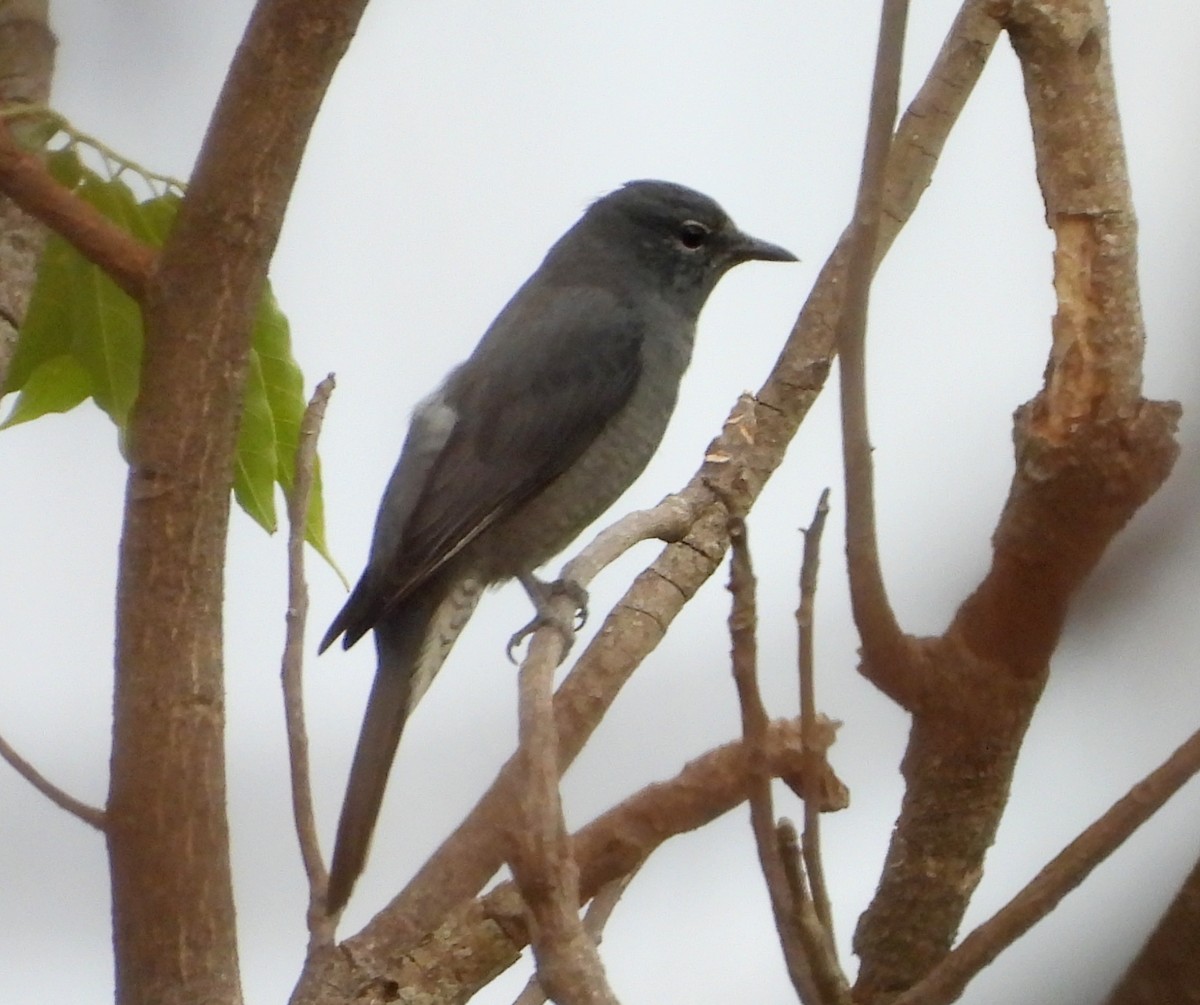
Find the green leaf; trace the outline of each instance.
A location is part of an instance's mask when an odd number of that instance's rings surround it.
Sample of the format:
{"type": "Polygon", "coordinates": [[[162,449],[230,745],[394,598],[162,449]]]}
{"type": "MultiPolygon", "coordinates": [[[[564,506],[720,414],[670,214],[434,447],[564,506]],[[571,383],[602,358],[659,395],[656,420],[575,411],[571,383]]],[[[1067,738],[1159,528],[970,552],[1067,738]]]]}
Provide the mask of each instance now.
{"type": "Polygon", "coordinates": [[[63,270],[63,280],[74,293],[67,301],[72,342],[72,352],[91,377],[93,398],[120,428],[125,426],[139,387],[143,337],[141,315],[138,305],[98,268],[73,251],[63,270]]]}
{"type": "Polygon", "coordinates": [[[42,362],[24,383],[23,387],[10,414],[0,426],[0,430],[49,414],[69,411],[87,399],[91,392],[90,378],[86,370],[70,355],[61,355],[42,362]]]}
{"type": "Polygon", "coordinates": [[[146,236],[147,243],[159,248],[163,245],[172,227],[182,201],[178,194],[168,194],[163,196],[155,197],[137,205],[139,224],[146,236]]]}
{"type": "MultiPolygon", "coordinates": [[[[20,390],[43,363],[69,353],[88,375],[91,397],[123,429],[138,390],[143,338],[140,311],[137,304],[96,267],[57,234],[48,238],[4,392],[20,390]]],[[[55,178],[123,227],[138,230],[145,239],[151,234],[129,189],[120,181],[107,182],[82,165],[73,151],[59,151],[48,156],[48,165],[55,178]]]]}
{"type": "Polygon", "coordinates": [[[51,359],[70,353],[72,345],[71,314],[72,291],[69,272],[72,256],[78,257],[66,242],[56,235],[50,235],[47,240],[29,304],[3,389],[3,394],[21,389],[39,367],[51,359]]]}
{"type": "MultiPolygon", "coordinates": [[[[19,397],[1,429],[52,412],[69,410],[90,397],[114,420],[123,443],[130,412],[138,394],[144,332],[139,306],[63,239],[52,233],[46,242],[37,278],[6,381],[0,393],[19,392],[19,397]]],[[[275,484],[290,492],[294,479],[294,460],[305,403],[303,375],[292,354],[289,326],[268,286],[257,314],[249,359],[244,411],[236,443],[234,494],[240,506],[269,533],[277,528],[275,484]]],[[[46,166],[55,179],[141,241],[160,248],[173,227],[182,199],[174,192],[139,202],[120,177],[105,179],[82,163],[74,147],[47,153],[46,166]]],[[[317,463],[305,537],[345,582],[326,545],[319,462],[317,463]]]]}
{"type": "Polygon", "coordinates": [[[61,150],[50,152],[46,157],[46,165],[49,172],[58,182],[69,189],[74,190],[81,181],[84,169],[76,150],[72,146],[61,150]]]}
{"type": "MultiPolygon", "coordinates": [[[[15,115],[7,120],[12,137],[26,151],[40,153],[60,130],[59,124],[53,117],[39,114],[37,106],[29,105],[29,115],[15,115]]],[[[16,105],[11,104],[6,107],[6,112],[16,112],[16,105]]]]}
{"type": "MultiPolygon", "coordinates": [[[[253,337],[253,350],[260,366],[266,395],[275,424],[277,467],[277,479],[285,493],[291,493],[295,475],[295,458],[299,440],[300,425],[306,405],[303,376],[292,355],[289,326],[268,284],[258,310],[253,337]]],[[[346,583],[346,578],[333,559],[326,540],[319,460],[315,465],[305,535],[307,540],[346,583]]]]}
{"type": "Polygon", "coordinates": [[[276,448],[275,426],[267,396],[262,369],[256,354],[251,354],[248,367],[244,409],[236,447],[234,486],[235,497],[243,509],[269,533],[274,533],[277,528],[274,493],[278,467],[276,448]]]}

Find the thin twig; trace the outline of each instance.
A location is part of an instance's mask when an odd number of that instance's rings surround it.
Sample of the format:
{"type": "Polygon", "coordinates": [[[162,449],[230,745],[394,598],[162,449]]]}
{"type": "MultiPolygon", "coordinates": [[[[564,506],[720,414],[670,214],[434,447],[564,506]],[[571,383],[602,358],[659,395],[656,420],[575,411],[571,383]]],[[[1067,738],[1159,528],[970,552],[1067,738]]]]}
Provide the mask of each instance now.
{"type": "Polygon", "coordinates": [[[795,921],[822,1002],[832,1005],[851,1005],[849,983],[838,961],[833,935],[818,915],[807,879],[795,828],[789,820],[782,819],[776,829],[776,841],[795,907],[795,921]]]}
{"type": "Polygon", "coordinates": [[[652,539],[667,542],[679,541],[688,533],[696,516],[695,508],[683,495],[669,495],[652,508],[629,513],[605,529],[576,556],[564,565],[559,579],[585,586],[601,571],[638,543],[652,539]]]}
{"type": "Polygon", "coordinates": [[[300,422],[292,488],[286,499],[289,525],[288,550],[288,604],[284,650],[281,670],[294,818],[302,858],[309,885],[308,921],[310,936],[310,952],[316,947],[333,943],[333,922],[320,907],[328,881],[328,874],[321,855],[315,820],[303,699],[303,648],[309,601],[304,571],[304,555],[310,497],[315,472],[317,443],[326,408],[335,386],[334,374],[330,374],[317,385],[300,422]]]}
{"type": "Polygon", "coordinates": [[[1049,912],[1154,813],[1200,769],[1200,729],[1181,745],[1166,761],[1137,784],[1045,866],[1010,902],[977,928],[921,980],[893,1001],[892,1005],[939,1005],[957,1000],[970,980],[1049,912]]]}
{"type": "Polygon", "coordinates": [[[797,931],[795,907],[776,839],[770,772],[767,767],[766,738],[769,721],[757,682],[757,645],[756,582],[751,562],[746,526],[742,519],[735,517],[728,521],[731,551],[729,588],[732,598],[729,626],[732,651],[732,667],[741,713],[744,741],[747,751],[751,825],[781,947],[790,977],[800,1000],[808,1005],[818,1005],[822,1002],[805,949],[797,931]]]}
{"type": "Polygon", "coordinates": [[[866,404],[865,336],[870,288],[875,266],[887,164],[896,115],[908,0],[884,0],[864,154],[855,211],[854,238],[847,267],[845,298],[837,329],[846,496],[846,546],[853,612],[867,662],[893,662],[904,650],[904,637],[889,602],[883,581],[876,538],[873,470],[866,404]]]}
{"type": "Polygon", "coordinates": [[[592,900],[584,917],[584,927],[598,945],[602,942],[604,929],[616,906],[636,875],[637,869],[603,886],[592,900]]]}
{"type": "Polygon", "coordinates": [[[125,170],[138,175],[152,191],[159,192],[154,183],[160,186],[163,193],[173,190],[181,195],[186,191],[186,183],[172,176],[157,173],[123,155],[95,136],[76,128],[66,116],[45,104],[22,102],[0,108],[0,119],[7,121],[22,118],[31,118],[52,124],[57,131],[65,135],[70,146],[86,146],[95,151],[101,159],[110,178],[117,178],[125,170]]]}
{"type": "Polygon", "coordinates": [[[56,805],[96,829],[104,831],[106,822],[104,811],[76,799],[48,780],[17,752],[4,738],[0,735],[0,756],[13,767],[16,772],[56,805]]]}
{"type": "MultiPolygon", "coordinates": [[[[820,559],[820,543],[829,510],[829,488],[822,490],[810,527],[803,532],[805,540],[800,575],[800,598],[796,616],[798,632],[801,732],[806,740],[815,739],[816,717],[814,637],[814,609],[820,559]]],[[[805,869],[815,911],[832,944],[834,936],[831,905],[823,867],[820,842],[820,811],[816,800],[806,797],[804,801],[804,827],[802,843],[805,869]]],[[[824,765],[824,748],[806,743],[806,758],[814,779],[824,765]]]]}

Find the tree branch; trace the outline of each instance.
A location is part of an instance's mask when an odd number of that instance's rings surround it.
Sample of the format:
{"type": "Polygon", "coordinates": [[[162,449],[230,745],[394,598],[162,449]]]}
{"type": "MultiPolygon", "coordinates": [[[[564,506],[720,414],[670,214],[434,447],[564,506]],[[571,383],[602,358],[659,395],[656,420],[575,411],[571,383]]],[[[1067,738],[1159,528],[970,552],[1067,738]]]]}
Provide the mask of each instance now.
{"type": "Polygon", "coordinates": [[[113,901],[116,998],[119,1005],[241,1004],[226,811],[222,631],[223,571],[235,447],[253,322],[302,153],[328,82],[357,25],[366,0],[259,0],[232,64],[185,198],[142,302],[146,336],[139,395],[130,419],[128,446],[130,465],[119,567],[112,769],[107,828],[113,901]]]}
{"type": "MultiPolygon", "coordinates": [[[[57,42],[48,25],[48,0],[35,0],[20,4],[9,3],[0,5],[0,65],[5,69],[0,76],[0,107],[44,103],[49,95],[57,42]]],[[[46,235],[44,228],[10,199],[0,194],[0,393],[4,387],[17,342],[18,330],[25,317],[46,235]]]]}
{"type": "MultiPolygon", "coordinates": [[[[589,904],[583,920],[583,926],[586,933],[598,946],[602,940],[604,927],[624,892],[636,874],[635,871],[611,881],[603,886],[589,904]]],[[[514,1001],[514,1005],[541,1005],[548,999],[536,975],[530,978],[522,992],[514,1001]]]]}
{"type": "MultiPolygon", "coordinates": [[[[800,710],[802,729],[807,736],[815,729],[816,717],[814,635],[814,612],[820,557],[820,544],[829,510],[829,489],[824,489],[821,494],[810,526],[804,533],[804,545],[800,576],[800,599],[797,611],[800,710]]],[[[830,946],[835,942],[830,900],[823,867],[820,839],[820,811],[815,801],[804,801],[803,860],[815,912],[825,930],[830,946]]],[[[814,774],[826,767],[822,762],[824,754],[815,748],[809,756],[814,774]]]]}
{"type": "Polygon", "coordinates": [[[508,861],[527,909],[539,984],[558,1005],[616,1005],[617,1000],[607,982],[594,939],[587,934],[580,918],[579,876],[563,816],[558,781],[558,741],[553,706],[553,675],[566,653],[567,630],[555,626],[569,625],[574,615],[573,602],[565,595],[555,595],[547,602],[547,617],[554,623],[536,630],[520,673],[520,687],[517,807],[506,842],[510,848],[508,861]]]}
{"type": "Polygon", "coordinates": [[[318,439],[325,412],[336,383],[332,373],[317,385],[300,421],[292,487],[287,499],[289,528],[288,545],[288,602],[284,648],[281,671],[294,819],[302,858],[309,886],[307,920],[310,936],[309,955],[318,947],[333,943],[335,925],[323,908],[329,876],[320,851],[312,796],[308,742],[303,701],[303,654],[309,599],[304,570],[304,553],[307,531],[310,498],[316,464],[318,439]]]}
{"type": "Polygon", "coordinates": [[[818,915],[805,873],[805,867],[794,826],[788,819],[782,819],[776,827],[775,837],[795,908],[795,924],[816,984],[820,991],[820,1001],[826,1005],[851,1005],[848,981],[837,958],[834,936],[818,915]]]}
{"type": "Polygon", "coordinates": [[[884,0],[861,174],[852,228],[853,236],[847,267],[845,298],[837,333],[841,395],[842,436],[846,491],[846,548],[852,609],[862,643],[864,663],[889,668],[906,663],[907,646],[887,596],[881,571],[876,538],[873,467],[867,415],[865,345],[868,303],[880,228],[887,160],[898,106],[898,93],[908,6],[907,0],[884,0]]]}
{"type": "Polygon", "coordinates": [[[138,301],[142,301],[157,258],[154,250],[105,217],[96,209],[64,187],[51,176],[41,157],[20,147],[5,120],[0,119],[0,191],[28,214],[61,235],[85,257],[104,270],[122,290],[138,301]]]}
{"type": "Polygon", "coordinates": [[[731,557],[728,589],[732,596],[729,624],[732,670],[738,698],[750,778],[749,799],[751,825],[761,870],[766,884],[776,930],[790,978],[800,1000],[807,1005],[819,1005],[823,1000],[797,926],[798,903],[793,897],[775,833],[775,816],[771,791],[771,775],[767,766],[766,739],[769,721],[757,681],[757,638],[756,581],[752,567],[746,526],[740,518],[731,516],[729,530],[731,557]]]}
{"type": "MultiPolygon", "coordinates": [[[[392,952],[400,936],[385,927],[398,920],[384,913],[368,926],[374,942],[359,935],[311,959],[292,997],[291,1005],[337,1005],[366,996],[370,990],[403,987],[410,996],[443,1002],[464,1002],[518,959],[529,938],[526,911],[514,883],[505,881],[481,898],[457,903],[439,925],[406,954],[392,952]]],[[[705,753],[687,764],[674,778],[643,788],[581,829],[572,839],[573,854],[579,869],[580,902],[586,902],[607,885],[636,871],[657,848],[674,836],[703,827],[746,800],[750,784],[749,757],[744,743],[735,741],[705,753]]],[[[779,720],[769,724],[766,747],[770,772],[804,794],[805,750],[798,721],[779,720]]],[[[817,782],[813,796],[827,812],[843,808],[849,803],[846,788],[831,773],[817,782]]],[[[833,742],[836,725],[818,718],[818,734],[814,739],[823,749],[833,742]]]]}
{"type": "Polygon", "coordinates": [[[963,942],[918,983],[893,1001],[892,1005],[942,1005],[958,1000],[970,980],[1048,913],[1153,814],[1200,769],[1200,731],[1196,732],[1161,765],[1134,787],[1045,866],[1009,903],[965,938],[963,942]]]}
{"type": "Polygon", "coordinates": [[[915,642],[910,674],[877,682],[914,712],[914,722],[902,768],[907,787],[878,891],[855,933],[855,948],[862,960],[854,996],[864,1003],[888,1000],[920,981],[950,950],[1008,798],[1017,755],[1061,632],[1069,602],[1114,536],[1168,476],[1178,451],[1173,436],[1179,406],[1139,398],[1143,331],[1138,307],[1134,221],[1116,110],[1104,6],[1100,0],[1060,0],[1054,3],[993,4],[992,11],[1008,28],[1023,68],[1047,218],[1056,232],[1055,287],[1060,300],[1045,388],[1017,413],[1016,472],[996,531],[992,567],[941,638],[915,642]]]}
{"type": "Polygon", "coordinates": [[[0,735],[0,755],[16,772],[53,803],[90,826],[102,831],[105,827],[105,815],[102,809],[91,806],[73,797],[47,779],[15,750],[4,738],[0,735]]]}

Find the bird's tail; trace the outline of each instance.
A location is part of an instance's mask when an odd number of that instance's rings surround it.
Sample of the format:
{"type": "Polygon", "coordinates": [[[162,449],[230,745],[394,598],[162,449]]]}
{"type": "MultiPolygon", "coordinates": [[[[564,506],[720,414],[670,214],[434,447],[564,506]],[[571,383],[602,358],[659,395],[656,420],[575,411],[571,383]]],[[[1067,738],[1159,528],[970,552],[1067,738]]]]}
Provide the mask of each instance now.
{"type": "Polygon", "coordinates": [[[363,868],[383,798],[389,773],[407,717],[434,678],[478,602],[483,585],[467,578],[442,589],[424,589],[374,625],[378,665],[355,752],[340,817],[330,870],[325,909],[332,915],[344,907],[363,868]]]}

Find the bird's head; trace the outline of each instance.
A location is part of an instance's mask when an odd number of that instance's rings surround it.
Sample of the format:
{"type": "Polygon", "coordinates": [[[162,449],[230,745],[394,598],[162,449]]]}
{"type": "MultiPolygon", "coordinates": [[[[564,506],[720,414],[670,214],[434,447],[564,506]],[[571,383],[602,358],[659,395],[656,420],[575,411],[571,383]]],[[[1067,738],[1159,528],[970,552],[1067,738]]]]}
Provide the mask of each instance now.
{"type": "Polygon", "coordinates": [[[750,260],[791,262],[798,259],[784,248],[753,237],[739,230],[719,204],[704,194],[678,184],[653,180],[632,181],[594,202],[580,222],[623,256],[626,252],[649,280],[686,295],[697,294],[701,305],[723,274],[736,265],[750,260]]]}

